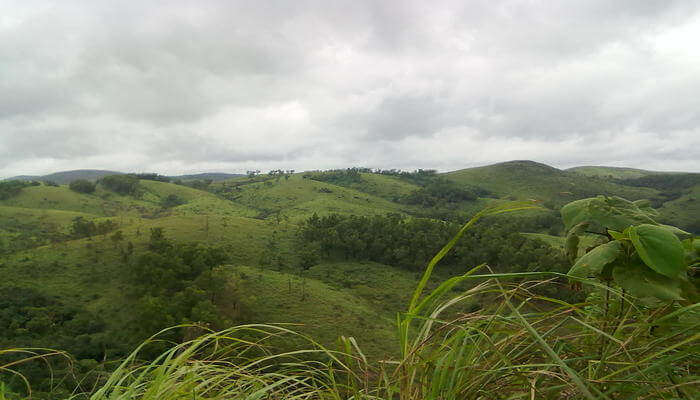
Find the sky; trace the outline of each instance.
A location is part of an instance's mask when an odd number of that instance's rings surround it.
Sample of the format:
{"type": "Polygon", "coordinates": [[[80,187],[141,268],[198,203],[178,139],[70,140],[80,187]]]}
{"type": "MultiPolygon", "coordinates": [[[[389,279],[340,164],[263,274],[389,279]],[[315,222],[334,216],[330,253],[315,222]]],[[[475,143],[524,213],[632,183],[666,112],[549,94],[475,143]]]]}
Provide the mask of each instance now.
{"type": "Polygon", "coordinates": [[[0,0],[0,177],[87,168],[170,174],[282,169],[304,170],[355,167],[453,170],[517,159],[531,159],[561,168],[584,165],[603,165],[700,172],[700,2],[694,0],[478,1],[343,0],[227,1],[0,0]]]}

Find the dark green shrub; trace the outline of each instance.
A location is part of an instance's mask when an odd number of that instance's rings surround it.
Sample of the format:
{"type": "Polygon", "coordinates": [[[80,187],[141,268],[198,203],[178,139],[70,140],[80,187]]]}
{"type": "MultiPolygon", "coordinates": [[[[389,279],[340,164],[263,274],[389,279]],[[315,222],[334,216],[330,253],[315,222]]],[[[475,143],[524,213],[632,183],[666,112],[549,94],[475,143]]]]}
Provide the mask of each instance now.
{"type": "Polygon", "coordinates": [[[79,193],[93,193],[96,188],[96,184],[87,180],[83,179],[79,179],[71,182],[70,181],[69,188],[72,190],[79,193]]]}
{"type": "Polygon", "coordinates": [[[170,208],[178,206],[187,203],[184,199],[179,196],[174,194],[171,194],[166,197],[162,199],[161,200],[161,206],[164,208],[170,208]]]}
{"type": "Polygon", "coordinates": [[[33,186],[29,182],[16,180],[12,180],[10,181],[4,181],[0,182],[0,200],[4,200],[9,198],[15,196],[20,193],[23,188],[29,186],[33,186]]]}
{"type": "Polygon", "coordinates": [[[130,175],[109,175],[111,176],[106,176],[99,181],[99,183],[108,189],[119,194],[126,195],[133,195],[137,193],[138,187],[138,183],[139,181],[137,177],[130,175]]]}

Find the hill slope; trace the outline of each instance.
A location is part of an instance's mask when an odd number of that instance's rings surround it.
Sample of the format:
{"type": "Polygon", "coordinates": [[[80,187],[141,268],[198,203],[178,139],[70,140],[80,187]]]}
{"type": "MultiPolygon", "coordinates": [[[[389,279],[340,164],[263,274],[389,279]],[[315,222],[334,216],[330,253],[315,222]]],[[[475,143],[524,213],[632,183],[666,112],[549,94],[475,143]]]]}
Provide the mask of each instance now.
{"type": "Polygon", "coordinates": [[[572,172],[586,176],[593,177],[598,177],[614,179],[629,179],[638,178],[651,175],[664,174],[673,174],[677,172],[674,172],[653,171],[633,168],[621,167],[593,166],[581,166],[567,169],[564,171],[572,172]]]}
{"type": "Polygon", "coordinates": [[[591,197],[599,194],[616,195],[632,200],[654,197],[658,193],[655,189],[630,187],[621,185],[602,179],[565,171],[543,164],[530,161],[511,161],[487,166],[460,170],[443,174],[444,177],[460,184],[481,186],[493,192],[501,197],[512,197],[518,199],[525,199],[529,198],[552,202],[558,206],[580,198],[591,197]]]}

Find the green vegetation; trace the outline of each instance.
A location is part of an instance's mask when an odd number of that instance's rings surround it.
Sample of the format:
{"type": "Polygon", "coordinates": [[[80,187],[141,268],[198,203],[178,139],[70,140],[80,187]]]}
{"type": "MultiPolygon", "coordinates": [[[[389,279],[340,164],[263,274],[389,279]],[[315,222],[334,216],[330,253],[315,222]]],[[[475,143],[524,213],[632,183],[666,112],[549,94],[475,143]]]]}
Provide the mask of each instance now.
{"type": "Polygon", "coordinates": [[[110,175],[106,176],[99,180],[99,183],[106,188],[116,193],[123,195],[132,195],[136,193],[138,188],[139,179],[135,176],[127,175],[110,175]]]}
{"type": "Polygon", "coordinates": [[[448,173],[443,176],[460,184],[469,184],[478,185],[501,197],[511,197],[517,199],[535,199],[543,201],[550,208],[560,206],[574,200],[594,196],[599,194],[610,195],[616,195],[633,200],[655,197],[656,191],[650,188],[625,186],[605,179],[585,176],[571,172],[562,171],[552,167],[530,161],[514,161],[483,167],[466,169],[448,173]]]}
{"type": "Polygon", "coordinates": [[[574,263],[568,274],[573,277],[593,277],[607,283],[614,282],[635,297],[642,299],[673,300],[682,300],[697,302],[700,297],[689,273],[700,261],[695,253],[694,238],[689,234],[677,228],[659,224],[652,219],[656,214],[646,203],[639,201],[634,203],[617,197],[600,197],[573,202],[562,208],[562,214],[568,233],[566,241],[566,253],[574,263]],[[584,255],[579,257],[579,236],[580,232],[592,232],[605,237],[605,242],[594,247],[584,255]]]}
{"type": "Polygon", "coordinates": [[[17,195],[21,192],[23,188],[31,186],[37,186],[40,184],[37,182],[27,182],[15,180],[10,181],[4,181],[0,182],[0,200],[8,199],[17,195]]]}
{"type": "Polygon", "coordinates": [[[663,174],[664,172],[651,171],[633,168],[617,167],[593,166],[584,166],[580,167],[568,168],[567,171],[591,177],[597,177],[615,179],[634,179],[656,174],[663,174]]]}
{"type": "Polygon", "coordinates": [[[603,177],[591,178],[528,162],[518,162],[441,174],[426,169],[412,172],[357,169],[296,173],[278,170],[214,182],[206,178],[177,182],[156,174],[118,175],[103,178],[89,194],[65,187],[24,183],[0,202],[0,327],[0,376],[0,399],[25,398],[29,382],[34,398],[228,398],[245,395],[267,397],[415,399],[442,398],[585,398],[692,398],[697,396],[697,299],[698,241],[667,225],[676,225],[692,233],[700,212],[694,211],[699,188],[685,177],[662,188],[657,181],[637,185],[603,177]],[[507,199],[537,197],[540,207],[507,199]],[[676,190],[681,194],[668,201],[664,194],[676,190]],[[609,195],[631,196],[632,203],[609,195]],[[461,223],[486,208],[465,226],[461,223]]]}
{"type": "MultiPolygon", "coordinates": [[[[69,184],[69,188],[74,191],[80,193],[93,193],[96,188],[96,184],[87,180],[81,179],[73,181],[69,184]]],[[[51,186],[58,186],[56,185],[48,185],[51,186]]]]}

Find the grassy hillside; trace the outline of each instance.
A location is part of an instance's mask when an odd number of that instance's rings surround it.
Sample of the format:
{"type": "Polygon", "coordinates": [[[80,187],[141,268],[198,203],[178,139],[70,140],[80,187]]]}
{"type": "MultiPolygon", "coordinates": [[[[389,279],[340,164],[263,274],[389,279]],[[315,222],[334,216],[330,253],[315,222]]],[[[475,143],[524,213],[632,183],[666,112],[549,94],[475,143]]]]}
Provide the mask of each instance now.
{"type": "MultiPolygon", "coordinates": [[[[395,340],[391,325],[396,316],[389,308],[377,305],[365,298],[358,296],[350,290],[334,287],[310,276],[304,277],[297,275],[244,266],[231,267],[237,293],[246,321],[260,323],[289,323],[298,325],[294,329],[313,336],[326,346],[334,347],[337,340],[341,335],[358,337],[370,356],[377,358],[394,353],[395,340]]],[[[386,270],[386,266],[373,269],[377,271],[386,270]]],[[[406,280],[401,283],[410,284],[413,280],[406,280]]],[[[317,270],[325,267],[319,266],[317,270]]]]}
{"type": "Polygon", "coordinates": [[[696,185],[685,194],[676,199],[664,203],[658,210],[661,214],[665,223],[671,224],[682,227],[696,234],[700,234],[700,185],[696,185]]]}
{"type": "Polygon", "coordinates": [[[669,173],[669,172],[652,171],[640,169],[621,167],[591,166],[582,166],[580,167],[575,167],[567,169],[564,171],[572,172],[590,177],[597,177],[615,179],[626,179],[637,178],[650,175],[669,173]]]}
{"type": "Polygon", "coordinates": [[[259,217],[268,217],[279,214],[293,221],[297,221],[307,218],[315,213],[320,215],[332,213],[365,215],[395,212],[402,212],[401,206],[386,199],[356,190],[327,183],[304,178],[301,174],[295,174],[286,179],[271,179],[261,182],[257,182],[240,186],[230,197],[234,202],[259,211],[259,217]]]}
{"type": "Polygon", "coordinates": [[[654,197],[657,193],[655,189],[629,187],[610,182],[607,180],[583,176],[579,174],[560,170],[550,166],[530,161],[513,161],[481,167],[472,168],[446,173],[444,177],[460,184],[481,186],[492,191],[500,197],[512,197],[518,199],[535,199],[559,205],[576,199],[594,196],[599,194],[616,195],[633,200],[654,197]]]}
{"type": "Polygon", "coordinates": [[[242,174],[218,173],[200,173],[198,174],[193,174],[181,175],[169,176],[173,180],[184,180],[182,181],[191,180],[203,180],[210,179],[215,182],[246,176],[242,174]]]}
{"type": "Polygon", "coordinates": [[[0,201],[0,205],[6,206],[26,208],[59,210],[79,212],[105,216],[124,215],[135,215],[152,212],[157,208],[156,204],[127,196],[122,196],[98,187],[94,193],[90,194],[77,193],[64,186],[47,186],[43,185],[24,188],[19,195],[0,201]]]}

